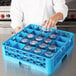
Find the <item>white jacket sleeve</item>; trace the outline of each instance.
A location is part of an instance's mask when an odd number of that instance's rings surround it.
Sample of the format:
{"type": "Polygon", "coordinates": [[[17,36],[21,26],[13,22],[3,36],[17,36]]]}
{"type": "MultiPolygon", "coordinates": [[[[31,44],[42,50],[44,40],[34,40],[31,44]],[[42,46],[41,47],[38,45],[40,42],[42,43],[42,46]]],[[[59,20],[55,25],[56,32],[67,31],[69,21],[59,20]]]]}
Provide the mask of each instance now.
{"type": "Polygon", "coordinates": [[[11,27],[14,29],[19,26],[20,27],[24,26],[23,25],[23,21],[22,23],[23,18],[23,14],[22,9],[21,9],[19,0],[12,0],[10,12],[11,16],[11,27]]]}
{"type": "Polygon", "coordinates": [[[66,4],[65,0],[53,0],[54,8],[54,10],[56,13],[61,12],[63,15],[63,20],[60,20],[61,22],[67,17],[68,13],[68,8],[66,4]]]}

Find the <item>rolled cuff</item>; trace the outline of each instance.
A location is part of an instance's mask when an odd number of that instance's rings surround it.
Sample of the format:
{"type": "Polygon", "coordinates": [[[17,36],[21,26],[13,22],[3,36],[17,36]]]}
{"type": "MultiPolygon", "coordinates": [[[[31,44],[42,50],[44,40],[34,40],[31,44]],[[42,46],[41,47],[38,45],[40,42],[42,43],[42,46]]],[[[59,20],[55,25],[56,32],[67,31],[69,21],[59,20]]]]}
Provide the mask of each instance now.
{"type": "Polygon", "coordinates": [[[64,9],[62,6],[62,9],[58,8],[55,9],[55,12],[58,13],[59,13],[59,12],[63,14],[63,19],[61,20],[59,20],[59,22],[63,22],[67,16],[68,14],[68,8],[65,4],[64,9]]]}
{"type": "Polygon", "coordinates": [[[20,27],[23,28],[23,23],[21,22],[16,22],[18,21],[14,22],[12,20],[11,25],[11,26],[14,30],[16,27],[20,27]]]}

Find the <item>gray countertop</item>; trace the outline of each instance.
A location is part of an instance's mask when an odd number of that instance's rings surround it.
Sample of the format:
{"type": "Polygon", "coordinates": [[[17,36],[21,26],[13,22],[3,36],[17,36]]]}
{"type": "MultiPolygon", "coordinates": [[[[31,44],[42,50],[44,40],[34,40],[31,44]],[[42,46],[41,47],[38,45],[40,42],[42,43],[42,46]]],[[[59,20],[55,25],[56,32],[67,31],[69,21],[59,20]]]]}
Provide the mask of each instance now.
{"type": "MultiPolygon", "coordinates": [[[[0,47],[0,76],[43,76],[41,75],[45,76],[49,76],[47,75],[35,70],[31,70],[30,67],[26,66],[20,66],[17,64],[6,61],[3,61],[2,53],[1,46],[0,47]]],[[[72,52],[71,53],[65,60],[61,65],[54,73],[52,76],[76,76],[76,47],[74,47],[74,51],[72,52]]],[[[2,42],[10,37],[10,35],[6,34],[1,35],[0,33],[0,46],[2,42]]],[[[75,46],[76,44],[76,34],[75,36],[75,46]]]]}

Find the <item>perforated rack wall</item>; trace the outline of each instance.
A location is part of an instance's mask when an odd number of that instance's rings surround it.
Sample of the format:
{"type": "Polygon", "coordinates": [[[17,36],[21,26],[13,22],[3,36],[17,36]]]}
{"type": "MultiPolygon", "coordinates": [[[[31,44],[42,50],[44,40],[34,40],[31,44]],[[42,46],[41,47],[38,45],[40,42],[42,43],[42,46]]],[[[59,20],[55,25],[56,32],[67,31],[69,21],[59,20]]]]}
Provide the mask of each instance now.
{"type": "Polygon", "coordinates": [[[65,56],[68,55],[69,55],[69,54],[72,50],[74,46],[74,34],[70,32],[62,31],[63,30],[53,29],[51,27],[50,31],[45,31],[47,30],[43,31],[42,28],[42,26],[38,25],[31,24],[29,25],[19,32],[11,37],[9,39],[2,43],[2,47],[3,55],[4,59],[17,63],[21,62],[22,63],[31,67],[32,68],[48,74],[52,74],[56,69],[62,62],[65,56]]]}

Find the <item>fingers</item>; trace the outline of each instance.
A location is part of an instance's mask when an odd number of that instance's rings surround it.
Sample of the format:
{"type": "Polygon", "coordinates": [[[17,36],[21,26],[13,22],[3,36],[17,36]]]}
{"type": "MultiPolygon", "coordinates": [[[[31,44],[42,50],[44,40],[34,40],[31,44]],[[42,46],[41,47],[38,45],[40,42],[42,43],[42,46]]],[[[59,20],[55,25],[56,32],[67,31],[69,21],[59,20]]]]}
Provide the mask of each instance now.
{"type": "Polygon", "coordinates": [[[22,28],[20,27],[16,27],[15,30],[16,33],[20,31],[22,28]]]}
{"type": "Polygon", "coordinates": [[[47,25],[47,26],[48,32],[50,28],[52,23],[50,20],[47,25]]]}
{"type": "Polygon", "coordinates": [[[51,26],[49,27],[55,27],[57,23],[56,19],[55,21],[53,21],[51,22],[51,26]]]}
{"type": "Polygon", "coordinates": [[[53,23],[53,27],[55,27],[57,23],[57,21],[56,21],[53,23]]]}
{"type": "Polygon", "coordinates": [[[56,26],[56,25],[58,21],[58,20],[50,18],[46,21],[46,22],[44,26],[48,29],[51,27],[51,28],[56,26]]]}
{"type": "Polygon", "coordinates": [[[49,22],[49,19],[45,22],[45,26],[44,24],[45,27],[46,29],[49,22]]]}
{"type": "Polygon", "coordinates": [[[45,26],[46,20],[42,23],[42,26],[45,26]]]}

